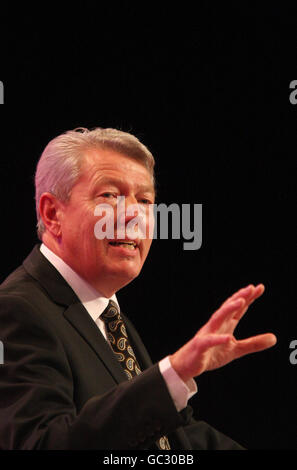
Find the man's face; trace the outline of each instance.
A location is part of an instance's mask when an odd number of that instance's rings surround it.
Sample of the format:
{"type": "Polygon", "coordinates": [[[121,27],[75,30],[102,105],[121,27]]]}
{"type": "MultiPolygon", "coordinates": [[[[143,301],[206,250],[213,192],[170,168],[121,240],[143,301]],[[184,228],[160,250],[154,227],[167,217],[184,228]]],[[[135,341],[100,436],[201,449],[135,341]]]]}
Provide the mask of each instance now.
{"type": "MultiPolygon", "coordinates": [[[[117,198],[124,195],[126,208],[132,204],[139,204],[147,215],[146,220],[147,226],[149,222],[149,205],[154,203],[155,194],[151,176],[147,169],[141,163],[115,151],[106,149],[88,151],[82,164],[80,177],[72,190],[70,200],[66,203],[61,203],[59,215],[61,224],[60,254],[66,263],[100,292],[108,297],[135,278],[141,270],[150,248],[152,239],[135,239],[137,247],[132,249],[126,244],[114,244],[115,239],[118,243],[117,230],[117,198]],[[97,239],[94,234],[94,227],[99,218],[94,216],[95,207],[101,204],[108,204],[114,207],[114,241],[106,238],[102,239],[97,239]]],[[[125,225],[138,214],[133,213],[133,217],[124,215],[124,221],[125,225]]]]}

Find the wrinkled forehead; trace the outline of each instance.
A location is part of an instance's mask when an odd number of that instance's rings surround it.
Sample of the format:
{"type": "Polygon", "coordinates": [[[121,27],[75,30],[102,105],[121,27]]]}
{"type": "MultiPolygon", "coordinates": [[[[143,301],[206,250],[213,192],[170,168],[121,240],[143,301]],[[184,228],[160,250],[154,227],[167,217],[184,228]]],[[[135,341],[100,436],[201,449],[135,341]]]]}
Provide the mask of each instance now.
{"type": "Polygon", "coordinates": [[[103,149],[89,150],[84,153],[80,165],[80,176],[89,179],[99,179],[105,181],[117,178],[118,179],[126,179],[131,174],[138,175],[141,183],[146,186],[146,190],[149,190],[155,192],[155,180],[153,170],[149,168],[145,160],[139,160],[132,156],[109,149],[103,149]]]}

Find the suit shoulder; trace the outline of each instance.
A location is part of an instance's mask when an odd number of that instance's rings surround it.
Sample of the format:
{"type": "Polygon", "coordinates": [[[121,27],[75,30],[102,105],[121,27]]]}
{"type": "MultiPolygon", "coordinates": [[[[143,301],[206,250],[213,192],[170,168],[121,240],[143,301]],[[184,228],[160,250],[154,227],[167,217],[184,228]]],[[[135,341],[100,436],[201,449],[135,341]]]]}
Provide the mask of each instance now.
{"type": "Polygon", "coordinates": [[[30,280],[28,275],[22,265],[21,265],[8,275],[3,281],[0,285],[0,294],[2,293],[9,292],[14,289],[16,285],[18,285],[23,282],[29,281],[30,280]]]}
{"type": "Polygon", "coordinates": [[[44,317],[44,315],[40,315],[41,311],[46,310],[50,304],[53,309],[51,300],[46,292],[42,287],[31,275],[27,273],[23,266],[20,266],[5,279],[0,286],[0,315],[3,322],[6,315],[10,316],[13,311],[13,317],[18,318],[21,322],[29,319],[33,315],[34,319],[44,317]],[[24,311],[28,314],[24,316],[24,311]]]}
{"type": "Polygon", "coordinates": [[[32,297],[37,290],[39,291],[41,290],[39,285],[26,271],[23,266],[20,266],[7,276],[7,277],[0,285],[0,299],[6,297],[22,297],[27,298],[32,297]]]}

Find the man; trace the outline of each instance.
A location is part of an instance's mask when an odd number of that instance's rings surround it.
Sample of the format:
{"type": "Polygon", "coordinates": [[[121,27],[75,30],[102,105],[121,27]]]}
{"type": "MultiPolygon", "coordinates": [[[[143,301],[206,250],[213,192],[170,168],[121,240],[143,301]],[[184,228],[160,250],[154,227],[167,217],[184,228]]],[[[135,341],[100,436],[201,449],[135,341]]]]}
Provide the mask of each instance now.
{"type": "Polygon", "coordinates": [[[174,354],[153,365],[146,350],[133,326],[120,310],[115,293],[138,276],[148,254],[152,241],[146,229],[146,238],[118,235],[118,217],[126,227],[133,217],[128,210],[132,204],[148,215],[149,207],[155,200],[153,155],[134,136],[117,130],[97,128],[91,131],[80,129],[68,132],[51,141],[45,149],[38,163],[36,174],[36,204],[39,236],[42,241],[41,246],[37,245],[21,266],[5,280],[0,289],[0,331],[5,353],[4,362],[0,369],[0,445],[2,449],[144,449],[157,447],[176,449],[241,449],[239,445],[206,424],[193,419],[188,400],[197,391],[194,379],[205,371],[214,369],[246,354],[268,348],[277,342],[273,334],[265,334],[239,341],[233,337],[233,331],[250,304],[263,293],[264,285],[245,287],[228,299],[190,341],[174,354]],[[96,238],[94,231],[96,207],[105,204],[114,209],[114,237],[96,238]],[[125,198],[125,211],[120,213],[117,203],[120,196],[125,198]],[[120,329],[121,339],[114,339],[120,329]]]}

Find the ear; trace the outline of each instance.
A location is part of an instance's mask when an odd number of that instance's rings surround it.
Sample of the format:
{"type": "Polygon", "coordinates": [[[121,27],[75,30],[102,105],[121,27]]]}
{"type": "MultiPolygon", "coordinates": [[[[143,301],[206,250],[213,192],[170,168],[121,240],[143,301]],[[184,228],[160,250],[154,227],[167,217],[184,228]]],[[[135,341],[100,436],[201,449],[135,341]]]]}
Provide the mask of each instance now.
{"type": "Polygon", "coordinates": [[[55,237],[59,237],[61,234],[61,219],[60,221],[61,207],[62,203],[51,193],[46,192],[41,195],[39,203],[39,212],[46,230],[51,233],[55,237]]]}

